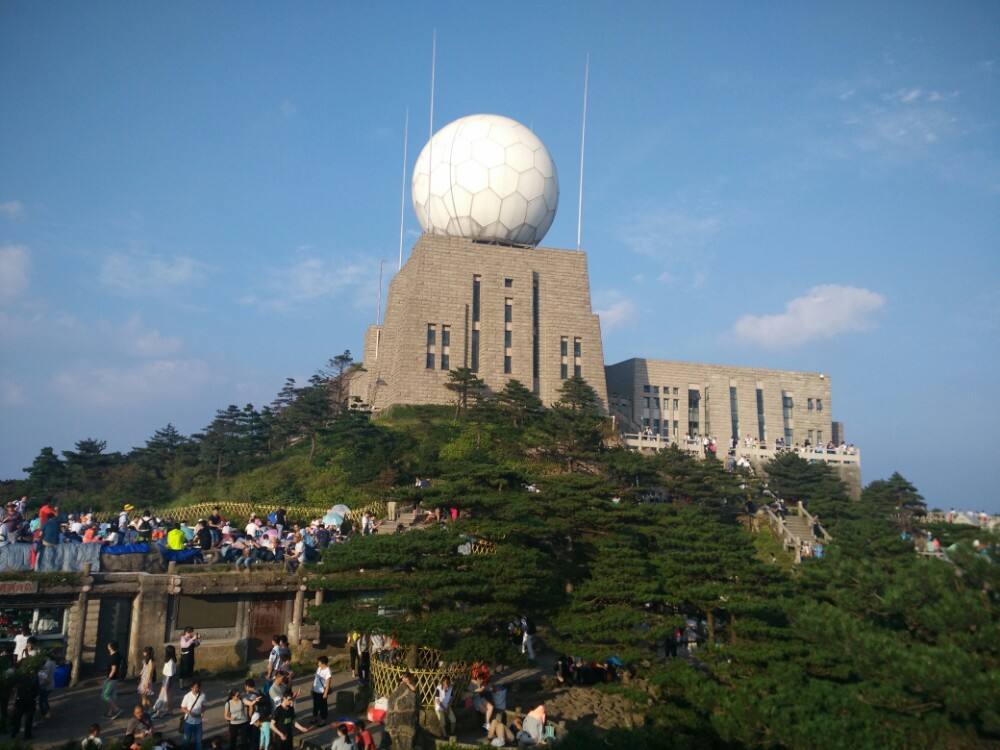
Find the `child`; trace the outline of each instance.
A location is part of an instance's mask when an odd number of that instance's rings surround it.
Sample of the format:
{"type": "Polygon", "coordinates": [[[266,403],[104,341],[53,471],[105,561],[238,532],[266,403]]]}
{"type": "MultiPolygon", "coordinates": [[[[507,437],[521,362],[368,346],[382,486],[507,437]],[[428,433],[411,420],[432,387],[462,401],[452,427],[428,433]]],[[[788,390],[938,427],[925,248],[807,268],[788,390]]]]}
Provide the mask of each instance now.
{"type": "Polygon", "coordinates": [[[81,750],[100,750],[103,744],[100,735],[100,727],[97,723],[90,725],[87,737],[82,740],[81,745],[81,750]]]}
{"type": "Polygon", "coordinates": [[[256,729],[259,736],[259,741],[257,750],[269,750],[270,746],[270,734],[271,730],[270,721],[264,721],[259,713],[254,713],[251,719],[252,726],[256,729]]]}

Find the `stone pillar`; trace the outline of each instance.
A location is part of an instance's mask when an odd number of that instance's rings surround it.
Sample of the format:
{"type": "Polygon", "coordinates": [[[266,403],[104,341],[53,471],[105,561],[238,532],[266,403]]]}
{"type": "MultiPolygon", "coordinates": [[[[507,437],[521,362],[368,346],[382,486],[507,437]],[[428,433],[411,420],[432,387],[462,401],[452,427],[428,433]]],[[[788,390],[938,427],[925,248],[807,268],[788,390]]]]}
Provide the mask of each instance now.
{"type": "MultiPolygon", "coordinates": [[[[69,686],[73,688],[80,680],[81,660],[87,615],[88,603],[88,594],[91,588],[88,582],[82,587],[75,606],[74,615],[72,619],[72,630],[69,638],[67,658],[71,665],[71,670],[69,686]]],[[[89,570],[85,570],[85,574],[89,574],[89,570]]]]}
{"type": "Polygon", "coordinates": [[[324,602],[324,592],[321,588],[315,591],[314,602],[314,606],[321,606],[324,602]]]}
{"type": "Polygon", "coordinates": [[[126,652],[127,656],[128,672],[131,676],[138,674],[142,664],[142,651],[143,645],[140,638],[142,627],[142,614],[144,595],[141,579],[139,588],[133,600],[132,607],[128,646],[126,652]]]}
{"type": "Polygon", "coordinates": [[[300,637],[304,608],[306,585],[300,585],[296,592],[293,604],[292,620],[289,629],[288,635],[290,644],[298,645],[301,639],[300,637]]]}

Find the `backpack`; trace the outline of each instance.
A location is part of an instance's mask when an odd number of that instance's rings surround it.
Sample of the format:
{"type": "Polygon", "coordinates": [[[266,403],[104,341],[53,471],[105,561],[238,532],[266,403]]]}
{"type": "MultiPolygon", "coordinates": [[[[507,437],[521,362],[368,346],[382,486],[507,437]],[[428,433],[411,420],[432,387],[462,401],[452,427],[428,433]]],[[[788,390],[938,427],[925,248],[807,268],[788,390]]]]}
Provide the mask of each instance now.
{"type": "Polygon", "coordinates": [[[525,618],[526,630],[527,635],[535,635],[536,631],[535,625],[533,621],[529,619],[525,618]]]}
{"type": "Polygon", "coordinates": [[[276,525],[278,520],[276,511],[273,511],[268,514],[267,519],[270,524],[276,525]]]}

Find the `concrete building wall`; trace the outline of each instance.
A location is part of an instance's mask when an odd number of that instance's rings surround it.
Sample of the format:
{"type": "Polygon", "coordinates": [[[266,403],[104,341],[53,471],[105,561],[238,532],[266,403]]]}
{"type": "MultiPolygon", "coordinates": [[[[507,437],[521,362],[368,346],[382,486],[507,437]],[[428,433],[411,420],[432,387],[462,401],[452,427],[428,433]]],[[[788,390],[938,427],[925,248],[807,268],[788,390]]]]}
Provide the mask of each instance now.
{"type": "Polygon", "coordinates": [[[535,390],[545,404],[556,402],[564,376],[572,376],[578,366],[581,376],[596,390],[603,403],[607,392],[599,320],[591,309],[586,255],[581,252],[543,248],[536,249],[483,245],[460,238],[423,235],[402,269],[390,283],[383,325],[369,327],[365,339],[365,374],[353,380],[351,392],[378,411],[394,404],[451,403],[455,396],[445,388],[450,368],[472,367],[491,389],[499,390],[512,378],[535,390]],[[479,317],[475,315],[474,282],[479,279],[479,317]],[[474,360],[475,340],[478,335],[478,369],[474,360]],[[443,346],[443,330],[448,329],[448,347],[443,346]],[[428,326],[433,326],[433,343],[429,343],[428,326]],[[505,372],[505,357],[509,357],[509,372],[505,372]],[[505,320],[509,300],[510,321],[505,320]],[[566,356],[561,353],[565,338],[566,356]]]}
{"type": "Polygon", "coordinates": [[[829,376],[819,373],[715,365],[635,358],[609,366],[606,370],[610,401],[632,427],[641,429],[647,427],[672,440],[681,440],[688,434],[710,435],[727,442],[733,432],[733,412],[737,418],[736,431],[741,440],[747,435],[760,439],[757,392],[761,390],[763,410],[763,440],[772,447],[777,438],[784,437],[789,444],[802,443],[808,438],[814,444],[833,440],[831,385],[829,376]],[[791,399],[791,407],[786,421],[782,398],[791,399]],[[735,389],[735,411],[732,405],[731,388],[735,389]],[[698,397],[689,399],[690,392],[696,392],[698,397]],[[696,403],[697,410],[688,415],[696,403]]]}

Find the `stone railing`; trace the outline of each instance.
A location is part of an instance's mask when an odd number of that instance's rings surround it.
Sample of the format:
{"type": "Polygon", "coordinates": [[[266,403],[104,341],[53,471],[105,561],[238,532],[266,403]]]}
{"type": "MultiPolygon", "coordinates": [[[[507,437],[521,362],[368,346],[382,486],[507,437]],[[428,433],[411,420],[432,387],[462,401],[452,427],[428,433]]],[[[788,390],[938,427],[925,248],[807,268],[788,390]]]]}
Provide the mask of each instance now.
{"type": "MultiPolygon", "coordinates": [[[[732,450],[732,455],[737,458],[743,457],[751,461],[764,463],[771,460],[782,453],[792,452],[809,461],[820,461],[831,464],[850,465],[860,465],[861,459],[860,452],[857,448],[791,447],[785,448],[761,446],[746,446],[742,443],[732,450]]],[[[672,445],[695,455],[704,455],[704,446],[701,439],[690,439],[678,441],[658,434],[624,433],[620,436],[627,447],[642,450],[662,450],[672,445]]],[[[724,459],[731,451],[726,443],[717,443],[716,458],[724,459]]]]}

